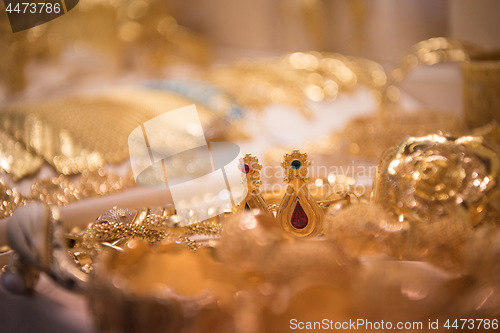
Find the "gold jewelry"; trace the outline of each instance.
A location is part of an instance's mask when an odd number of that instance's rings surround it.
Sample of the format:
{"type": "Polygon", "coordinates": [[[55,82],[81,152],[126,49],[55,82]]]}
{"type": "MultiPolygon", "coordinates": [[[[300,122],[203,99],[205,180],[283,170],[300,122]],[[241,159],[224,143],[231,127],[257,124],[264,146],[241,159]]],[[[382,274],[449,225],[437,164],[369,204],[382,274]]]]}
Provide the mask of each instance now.
{"type": "MultiPolygon", "coordinates": [[[[87,229],[82,235],[66,235],[72,245],[72,251],[80,256],[85,252],[92,258],[100,252],[103,246],[108,247],[116,247],[131,239],[141,239],[151,242],[170,241],[179,242],[185,245],[192,250],[197,250],[201,245],[185,236],[190,235],[219,236],[221,231],[222,226],[218,223],[218,218],[214,218],[208,221],[204,221],[184,227],[181,226],[182,219],[178,216],[173,208],[169,207],[160,208],[126,209],[122,209],[115,207],[112,210],[102,215],[92,224],[87,229]]],[[[76,260],[79,256],[75,255],[76,260]]]]}
{"type": "Polygon", "coordinates": [[[220,235],[222,227],[215,218],[210,221],[204,221],[184,227],[180,227],[179,222],[180,218],[169,208],[137,209],[139,210],[114,208],[100,217],[92,224],[87,229],[83,234],[66,234],[65,237],[69,245],[69,251],[75,263],[83,272],[88,273],[92,272],[92,264],[96,256],[100,254],[103,249],[111,249],[121,251],[121,247],[125,246],[130,240],[141,239],[152,243],[165,242],[179,243],[194,251],[198,250],[203,245],[185,236],[186,235],[201,235],[215,237],[220,235]],[[161,212],[168,215],[157,215],[152,212],[161,212]]]}
{"type": "Polygon", "coordinates": [[[242,159],[241,157],[239,166],[242,173],[242,183],[247,184],[248,192],[246,197],[239,205],[238,209],[257,209],[261,210],[264,214],[272,214],[269,209],[269,206],[266,202],[261,193],[260,188],[262,184],[260,177],[260,170],[262,169],[262,165],[258,162],[258,158],[250,154],[246,154],[242,159]]]}
{"type": "Polygon", "coordinates": [[[31,187],[31,191],[28,200],[39,200],[50,205],[64,206],[75,202],[82,198],[93,197],[111,194],[136,186],[131,171],[124,176],[120,176],[100,168],[99,170],[94,172],[86,171],[83,172],[76,183],[71,182],[69,177],[62,175],[49,179],[42,179],[35,182],[31,187]]]}
{"type": "MultiPolygon", "coordinates": [[[[115,207],[110,211],[102,215],[81,235],[67,235],[68,239],[72,245],[75,262],[83,263],[82,270],[87,272],[91,269],[87,261],[97,255],[103,247],[116,248],[131,239],[141,239],[151,242],[158,242],[167,240],[181,242],[193,250],[198,249],[201,245],[184,236],[195,234],[209,236],[219,236],[222,228],[217,218],[182,227],[187,224],[177,215],[173,207],[142,209],[120,209],[115,207]]],[[[318,204],[306,186],[308,180],[307,173],[307,167],[311,165],[307,159],[307,155],[295,150],[291,154],[287,154],[283,163],[286,173],[285,182],[290,183],[278,211],[278,218],[285,230],[299,237],[314,236],[322,230],[323,209],[327,208],[331,203],[340,201],[338,199],[330,200],[330,193],[318,204]]],[[[232,214],[241,210],[257,208],[267,215],[273,215],[259,189],[261,184],[260,177],[261,166],[256,157],[246,154],[240,161],[239,167],[243,178],[248,187],[247,197],[232,211],[226,214],[232,214]]],[[[346,200],[349,205],[349,197],[339,199],[346,200]]]]}
{"type": "Polygon", "coordinates": [[[14,210],[30,201],[40,201],[50,205],[64,206],[73,203],[82,198],[93,197],[115,193],[131,187],[136,186],[131,173],[124,176],[119,176],[103,169],[94,172],[84,171],[76,183],[72,182],[68,176],[61,175],[57,177],[41,179],[32,184],[30,194],[26,197],[22,196],[16,189],[10,189],[7,185],[4,180],[0,178],[0,218],[5,218],[12,215],[14,210]]]}
{"type": "Polygon", "coordinates": [[[399,219],[400,222],[427,222],[461,214],[474,226],[486,219],[494,222],[500,215],[498,200],[500,193],[499,183],[500,165],[500,147],[490,138],[475,136],[468,136],[453,138],[440,135],[430,135],[423,137],[409,138],[396,147],[389,150],[381,157],[378,167],[378,173],[374,182],[373,201],[381,205],[399,219]]]}
{"type": "Polygon", "coordinates": [[[277,218],[279,222],[286,231],[298,237],[312,237],[321,232],[324,214],[321,208],[312,197],[306,185],[308,181],[307,173],[307,169],[310,165],[310,161],[307,160],[307,154],[295,150],[290,154],[284,154],[284,160],[281,164],[285,171],[284,182],[289,184],[277,212],[277,218]]]}

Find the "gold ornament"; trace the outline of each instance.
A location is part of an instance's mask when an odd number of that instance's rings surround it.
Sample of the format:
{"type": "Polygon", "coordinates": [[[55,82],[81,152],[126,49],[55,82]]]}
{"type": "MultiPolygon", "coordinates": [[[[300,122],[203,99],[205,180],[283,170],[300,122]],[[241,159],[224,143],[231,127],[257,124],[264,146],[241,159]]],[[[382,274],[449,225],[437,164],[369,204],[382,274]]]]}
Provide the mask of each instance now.
{"type": "Polygon", "coordinates": [[[77,181],[73,182],[68,176],[60,175],[57,177],[39,179],[32,184],[30,192],[28,196],[23,196],[15,189],[10,189],[6,184],[4,180],[0,179],[0,198],[2,201],[0,204],[0,218],[5,218],[12,215],[13,211],[18,207],[24,205],[30,201],[40,201],[50,205],[64,206],[75,202],[83,198],[100,196],[115,193],[131,187],[135,186],[135,182],[131,173],[125,176],[120,176],[100,168],[98,171],[84,171],[77,181]]]}
{"type": "Polygon", "coordinates": [[[218,236],[221,231],[221,225],[217,222],[219,218],[213,218],[207,221],[204,221],[183,227],[182,218],[176,214],[175,210],[171,207],[144,208],[138,209],[122,209],[115,207],[112,210],[102,215],[92,224],[87,229],[82,235],[70,235],[69,237],[74,240],[74,245],[81,244],[72,251],[82,251],[93,257],[100,253],[101,249],[109,246],[113,247],[123,243],[131,239],[141,239],[153,243],[163,241],[179,241],[188,247],[193,250],[197,250],[201,245],[196,242],[184,236],[196,234],[208,236],[218,236]]]}
{"type": "Polygon", "coordinates": [[[391,148],[383,154],[378,166],[378,173],[374,181],[373,200],[393,216],[393,224],[402,226],[401,240],[403,246],[398,250],[386,253],[399,259],[424,260],[451,272],[461,272],[465,269],[464,262],[464,254],[467,250],[467,244],[474,232],[474,228],[496,224],[500,213],[498,179],[500,163],[499,155],[500,149],[496,143],[488,137],[472,136],[453,138],[440,135],[429,135],[424,137],[410,138],[406,140],[398,147],[391,148]]]}
{"type": "Polygon", "coordinates": [[[486,137],[470,136],[451,138],[440,135],[429,135],[424,137],[406,139],[399,147],[388,150],[381,158],[378,168],[378,173],[374,182],[373,201],[382,205],[388,211],[395,215],[400,222],[406,221],[413,222],[431,222],[446,216],[453,216],[463,210],[473,227],[485,219],[494,219],[499,213],[498,207],[499,193],[500,149],[496,143],[486,137]]]}
{"type": "Polygon", "coordinates": [[[298,237],[312,237],[321,232],[324,214],[322,209],[316,202],[310,193],[306,184],[309,180],[307,176],[307,169],[310,165],[310,161],[307,160],[307,154],[295,150],[290,154],[284,154],[284,160],[281,164],[285,172],[284,182],[288,184],[285,194],[279,206],[276,217],[278,221],[286,231],[298,237]]]}
{"type": "Polygon", "coordinates": [[[9,244],[17,258],[8,264],[5,270],[17,275],[16,278],[26,279],[26,285],[34,286],[33,274],[37,271],[45,271],[64,287],[77,292],[83,292],[87,289],[88,275],[93,269],[93,264],[97,256],[103,254],[104,250],[121,252],[126,246],[130,247],[130,241],[136,239],[145,240],[156,245],[160,243],[178,243],[195,252],[203,246],[199,242],[189,239],[187,235],[220,236],[221,226],[218,222],[219,217],[193,225],[182,227],[183,222],[182,217],[176,215],[172,207],[131,209],[120,209],[116,207],[102,215],[82,233],[64,234],[59,211],[54,205],[50,207],[40,202],[30,202],[16,211],[7,222],[7,231],[9,244]],[[37,246],[30,246],[31,242],[37,246]]]}
{"type": "Polygon", "coordinates": [[[258,159],[250,154],[246,154],[242,159],[241,157],[239,166],[241,170],[242,174],[242,183],[247,184],[248,192],[246,197],[239,205],[240,209],[258,209],[267,214],[272,214],[269,209],[269,206],[266,202],[260,191],[260,187],[262,183],[260,179],[260,170],[262,169],[262,165],[258,161],[258,159]]]}

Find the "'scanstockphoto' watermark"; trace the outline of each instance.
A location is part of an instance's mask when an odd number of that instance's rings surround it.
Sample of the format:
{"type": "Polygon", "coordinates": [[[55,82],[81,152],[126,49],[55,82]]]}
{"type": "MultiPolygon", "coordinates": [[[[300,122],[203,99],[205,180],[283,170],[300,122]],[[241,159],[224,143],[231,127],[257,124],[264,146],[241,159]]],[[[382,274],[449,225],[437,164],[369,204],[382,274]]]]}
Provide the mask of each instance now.
{"type": "Polygon", "coordinates": [[[400,330],[437,330],[442,329],[469,330],[490,329],[495,330],[499,328],[498,319],[479,319],[453,319],[441,320],[437,319],[433,320],[429,319],[426,321],[418,321],[394,322],[381,320],[379,321],[372,321],[365,319],[358,319],[340,322],[327,319],[321,321],[305,322],[294,319],[290,319],[290,329],[295,330],[367,330],[371,331],[376,330],[391,330],[395,329],[400,330]]]}
{"type": "Polygon", "coordinates": [[[383,321],[370,321],[363,319],[352,320],[341,322],[335,321],[328,319],[323,319],[322,321],[308,322],[302,322],[295,319],[290,319],[290,329],[307,330],[367,330],[404,329],[410,329],[415,330],[423,328],[423,322],[399,322],[395,323],[383,321]]]}

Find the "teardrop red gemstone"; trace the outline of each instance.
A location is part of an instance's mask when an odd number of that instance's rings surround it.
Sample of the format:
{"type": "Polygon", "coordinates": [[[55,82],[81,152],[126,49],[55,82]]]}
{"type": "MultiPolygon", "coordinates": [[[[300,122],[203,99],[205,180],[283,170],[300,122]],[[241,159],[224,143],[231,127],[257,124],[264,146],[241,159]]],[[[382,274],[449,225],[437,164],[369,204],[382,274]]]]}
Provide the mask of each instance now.
{"type": "Polygon", "coordinates": [[[308,223],[308,218],[305,212],[299,202],[297,202],[293,213],[291,219],[291,223],[294,228],[298,229],[302,229],[306,227],[308,223]]]}

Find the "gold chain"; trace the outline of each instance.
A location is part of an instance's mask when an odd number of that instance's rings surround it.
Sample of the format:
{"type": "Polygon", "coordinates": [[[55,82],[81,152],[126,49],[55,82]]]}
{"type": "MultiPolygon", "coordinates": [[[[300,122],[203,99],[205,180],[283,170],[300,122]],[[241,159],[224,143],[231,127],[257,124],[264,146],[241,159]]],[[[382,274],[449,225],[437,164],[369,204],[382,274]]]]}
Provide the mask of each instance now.
{"type": "MultiPolygon", "coordinates": [[[[202,245],[187,237],[176,237],[168,232],[173,229],[167,227],[167,223],[171,216],[162,216],[154,214],[149,214],[139,223],[114,222],[104,221],[98,221],[89,226],[83,235],[82,240],[82,246],[84,251],[88,251],[91,257],[96,256],[101,250],[100,242],[113,241],[124,239],[141,239],[150,242],[156,242],[168,240],[180,242],[192,250],[198,250],[202,245]]],[[[184,231],[185,235],[191,235],[220,236],[222,225],[213,221],[204,221],[186,227],[184,231]]]]}
{"type": "Polygon", "coordinates": [[[125,176],[119,176],[103,169],[94,172],[84,171],[76,183],[72,182],[68,176],[61,175],[56,177],[37,180],[31,187],[30,193],[27,197],[23,196],[15,189],[10,189],[3,179],[0,178],[0,218],[5,218],[12,215],[13,211],[18,207],[27,203],[25,202],[38,200],[50,205],[64,206],[75,202],[83,198],[93,197],[105,195],[117,192],[135,186],[132,174],[130,173],[125,176]]]}
{"type": "Polygon", "coordinates": [[[70,181],[69,177],[62,175],[49,179],[42,179],[37,181],[32,185],[30,194],[28,200],[39,200],[48,204],[62,206],[73,203],[82,198],[92,197],[105,195],[117,192],[135,186],[135,183],[131,171],[125,176],[119,176],[103,169],[92,172],[88,171],[84,171],[76,184],[70,181]]]}
{"type": "Polygon", "coordinates": [[[208,221],[204,221],[202,222],[190,225],[187,227],[186,234],[193,235],[195,234],[207,236],[220,236],[222,229],[222,225],[217,223],[215,223],[208,221]]]}

